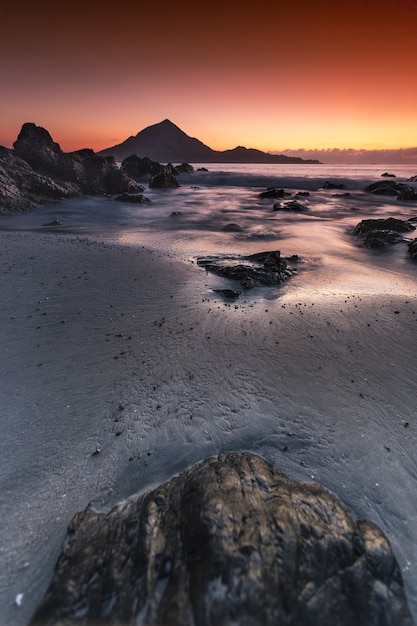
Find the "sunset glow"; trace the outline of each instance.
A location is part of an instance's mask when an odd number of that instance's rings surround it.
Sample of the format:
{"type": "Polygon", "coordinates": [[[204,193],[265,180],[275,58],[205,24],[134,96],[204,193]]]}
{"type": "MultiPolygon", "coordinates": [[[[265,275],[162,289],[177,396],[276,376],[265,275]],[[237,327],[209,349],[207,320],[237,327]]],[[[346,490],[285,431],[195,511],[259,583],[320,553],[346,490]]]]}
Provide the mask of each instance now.
{"type": "Polygon", "coordinates": [[[11,147],[23,123],[29,120],[47,128],[65,151],[86,147],[99,150],[116,144],[146,127],[167,118],[214,149],[220,150],[242,145],[269,151],[303,148],[328,148],[385,149],[417,146],[417,87],[415,82],[417,13],[415,0],[355,0],[336,4],[331,0],[276,2],[273,8],[246,2],[164,2],[157,5],[76,0],[65,6],[49,0],[4,0],[0,5],[2,28],[0,64],[0,144],[11,147]]]}

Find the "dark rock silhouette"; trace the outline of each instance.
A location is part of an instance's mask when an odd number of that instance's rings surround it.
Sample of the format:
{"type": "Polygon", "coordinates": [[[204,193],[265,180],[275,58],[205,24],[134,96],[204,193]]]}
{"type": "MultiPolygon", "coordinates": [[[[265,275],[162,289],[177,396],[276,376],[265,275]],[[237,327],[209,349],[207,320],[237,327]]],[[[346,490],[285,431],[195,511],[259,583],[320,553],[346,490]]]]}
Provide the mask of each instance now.
{"type": "Polygon", "coordinates": [[[234,223],[230,223],[226,225],[221,229],[225,232],[242,232],[243,230],[243,228],[238,224],[234,223]]]}
{"type": "Polygon", "coordinates": [[[194,170],[193,166],[188,163],[185,163],[185,162],[178,165],[174,166],[173,173],[174,175],[185,174],[190,174],[194,172],[194,170]]]}
{"type": "Polygon", "coordinates": [[[416,229],[408,220],[403,220],[391,217],[390,218],[370,219],[365,219],[358,223],[354,230],[355,234],[365,234],[373,230],[384,230],[388,229],[398,233],[405,232],[409,232],[416,229]]]}
{"type": "Polygon", "coordinates": [[[389,244],[394,244],[404,240],[401,233],[413,231],[415,228],[410,222],[391,217],[384,219],[366,219],[361,221],[354,229],[354,235],[363,235],[363,243],[366,247],[373,248],[382,248],[389,244]]]}
{"type": "Polygon", "coordinates": [[[400,570],[385,536],[375,524],[366,520],[355,520],[348,508],[332,494],[318,484],[304,484],[288,478],[259,457],[248,453],[231,453],[206,460],[139,499],[103,514],[89,508],[73,518],[65,547],[57,565],[54,578],[42,604],[31,621],[31,626],[86,625],[94,624],[214,626],[238,624],[256,626],[411,626],[412,622],[404,593],[400,570]]]}
{"type": "MultiPolygon", "coordinates": [[[[257,286],[268,286],[279,285],[285,280],[291,277],[297,270],[289,265],[287,259],[281,257],[279,250],[258,253],[246,256],[234,257],[220,257],[215,256],[201,257],[197,258],[197,264],[202,267],[207,271],[222,277],[238,281],[244,289],[250,289],[257,286]]],[[[295,261],[296,257],[292,257],[291,261],[295,261]]]]}
{"type": "Polygon", "coordinates": [[[165,165],[167,166],[162,165],[159,172],[158,172],[152,176],[149,182],[149,188],[178,188],[179,184],[173,173],[174,169],[171,163],[165,165]]]}
{"type": "Polygon", "coordinates": [[[162,167],[160,163],[152,160],[148,157],[139,157],[134,153],[123,160],[121,164],[122,169],[125,171],[127,175],[136,180],[141,180],[145,178],[148,178],[160,172],[162,167]]]}
{"type": "Polygon", "coordinates": [[[16,213],[31,210],[42,203],[60,200],[77,196],[80,192],[78,186],[73,183],[55,180],[37,172],[25,161],[17,156],[13,151],[0,146],[0,213],[16,213]]]}
{"type": "Polygon", "coordinates": [[[377,195],[396,196],[398,197],[401,194],[414,194],[414,190],[411,186],[404,183],[399,183],[395,181],[389,180],[384,180],[373,183],[365,187],[363,191],[377,195]]]}
{"type": "Polygon", "coordinates": [[[160,123],[147,127],[134,136],[127,138],[124,142],[99,152],[100,155],[110,155],[120,161],[133,154],[141,156],[147,156],[156,161],[165,163],[169,162],[218,163],[318,163],[318,160],[306,160],[296,157],[289,157],[282,155],[274,155],[257,150],[240,147],[224,151],[216,151],[209,147],[199,140],[188,135],[169,120],[166,119],[160,123]]]}
{"type": "Polygon", "coordinates": [[[273,207],[273,211],[278,212],[276,211],[293,212],[306,212],[310,209],[306,205],[296,200],[291,201],[282,203],[274,203],[273,207]]]}
{"type": "Polygon", "coordinates": [[[415,260],[417,260],[417,238],[408,243],[408,248],[410,256],[415,260]]]}
{"type": "Polygon", "coordinates": [[[259,198],[265,199],[268,198],[282,198],[286,195],[284,189],[280,188],[273,187],[269,187],[266,191],[259,193],[259,198]]]}
{"type": "Polygon", "coordinates": [[[99,156],[89,149],[85,149],[64,154],[58,143],[54,142],[47,130],[32,123],[24,123],[18,137],[13,145],[15,154],[26,161],[36,171],[44,175],[60,180],[75,183],[80,189],[80,193],[87,194],[118,194],[127,191],[134,191],[136,187],[127,175],[117,167],[113,158],[99,156]]]}
{"type": "Polygon", "coordinates": [[[140,194],[124,193],[114,198],[116,199],[115,200],[120,202],[135,203],[139,203],[141,204],[150,202],[150,200],[142,194],[140,194]]]}
{"type": "Polygon", "coordinates": [[[400,201],[413,202],[417,202],[417,192],[411,188],[402,191],[398,194],[397,199],[400,201]]]}
{"type": "Polygon", "coordinates": [[[32,123],[24,123],[12,151],[0,146],[0,213],[17,212],[30,210],[41,204],[87,194],[96,195],[134,192],[138,190],[137,184],[117,166],[113,158],[97,156],[90,148],[69,153],[64,153],[56,142],[55,143],[47,130],[32,123]]]}

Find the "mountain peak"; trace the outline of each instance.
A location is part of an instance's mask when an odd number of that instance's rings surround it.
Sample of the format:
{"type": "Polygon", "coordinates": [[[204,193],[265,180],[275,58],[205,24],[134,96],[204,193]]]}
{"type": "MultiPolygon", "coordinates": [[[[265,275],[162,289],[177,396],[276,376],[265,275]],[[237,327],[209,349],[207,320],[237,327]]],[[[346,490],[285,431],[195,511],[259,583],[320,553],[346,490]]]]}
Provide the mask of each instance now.
{"type": "Polygon", "coordinates": [[[125,158],[134,154],[140,157],[147,157],[163,163],[171,162],[178,163],[184,162],[205,163],[219,162],[264,163],[306,163],[303,159],[270,154],[254,149],[250,149],[240,146],[232,150],[220,151],[214,150],[199,140],[188,135],[167,118],[162,121],[147,127],[139,132],[136,136],[130,137],[120,144],[99,152],[100,155],[111,155],[117,160],[121,161],[125,158]]]}

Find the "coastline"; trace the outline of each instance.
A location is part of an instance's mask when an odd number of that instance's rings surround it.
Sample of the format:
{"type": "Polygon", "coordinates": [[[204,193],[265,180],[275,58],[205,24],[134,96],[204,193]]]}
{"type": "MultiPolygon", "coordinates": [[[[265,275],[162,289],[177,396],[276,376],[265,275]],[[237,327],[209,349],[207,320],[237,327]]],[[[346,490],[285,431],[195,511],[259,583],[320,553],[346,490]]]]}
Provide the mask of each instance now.
{"type": "Polygon", "coordinates": [[[389,538],[402,570],[411,610],[417,616],[417,585],[412,574],[417,562],[417,497],[414,486],[416,475],[415,373],[417,360],[412,339],[417,327],[417,294],[310,293],[289,289],[274,301],[255,296],[231,306],[207,289],[203,271],[153,247],[125,246],[81,236],[0,231],[2,264],[0,344],[2,353],[0,366],[3,437],[1,442],[2,484],[0,500],[6,519],[2,533],[1,619],[12,626],[26,624],[46,589],[70,519],[90,502],[102,509],[173,476],[195,462],[225,450],[251,450],[262,455],[290,477],[323,484],[345,502],[358,517],[366,517],[377,523],[389,538]],[[17,594],[23,593],[21,607],[13,605],[17,594]]]}

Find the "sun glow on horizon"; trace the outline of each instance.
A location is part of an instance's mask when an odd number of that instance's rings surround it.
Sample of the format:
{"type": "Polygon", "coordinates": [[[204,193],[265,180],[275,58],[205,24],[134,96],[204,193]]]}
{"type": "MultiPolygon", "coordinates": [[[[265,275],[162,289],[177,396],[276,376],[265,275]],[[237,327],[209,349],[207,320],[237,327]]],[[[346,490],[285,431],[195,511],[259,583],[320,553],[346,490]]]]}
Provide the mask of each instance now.
{"type": "Polygon", "coordinates": [[[129,14],[94,0],[87,4],[76,0],[70,10],[60,9],[50,0],[35,6],[25,0],[5,0],[3,35],[0,44],[0,82],[4,88],[0,106],[0,143],[10,148],[24,122],[31,121],[46,128],[65,151],[89,147],[97,151],[120,143],[130,136],[167,118],[188,134],[216,150],[232,149],[238,145],[270,152],[304,149],[393,149],[417,147],[417,90],[413,78],[417,61],[415,34],[417,27],[417,5],[407,0],[354,0],[346,5],[327,0],[298,0],[254,11],[251,6],[212,2],[210,11],[197,8],[194,2],[184,0],[180,14],[174,0],[164,3],[164,19],[156,27],[152,7],[129,7],[129,14]],[[84,18],[80,22],[77,6],[84,18]]]}

